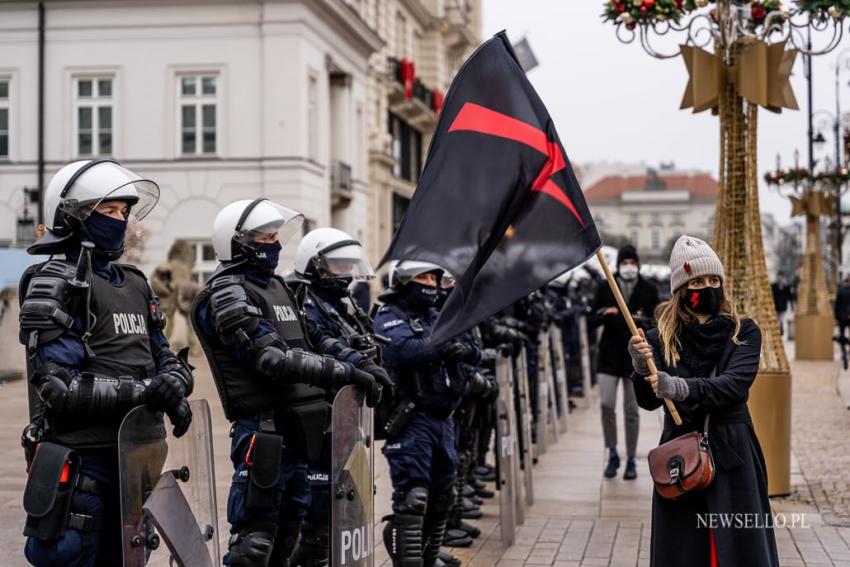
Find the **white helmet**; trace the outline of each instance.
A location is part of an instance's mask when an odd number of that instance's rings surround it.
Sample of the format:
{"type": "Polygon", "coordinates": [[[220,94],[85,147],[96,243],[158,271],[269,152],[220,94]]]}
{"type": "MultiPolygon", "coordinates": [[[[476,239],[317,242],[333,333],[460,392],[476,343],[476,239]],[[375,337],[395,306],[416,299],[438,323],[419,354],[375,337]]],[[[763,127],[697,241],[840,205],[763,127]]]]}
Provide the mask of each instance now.
{"type": "Polygon", "coordinates": [[[272,202],[264,198],[250,199],[236,201],[227,205],[219,212],[214,221],[212,239],[213,248],[219,260],[223,262],[237,262],[249,259],[255,237],[258,233],[278,233],[279,240],[282,244],[289,240],[300,228],[303,222],[303,215],[295,211],[272,202]]]}
{"type": "Polygon", "coordinates": [[[330,277],[350,276],[356,279],[369,279],[374,277],[374,271],[364,256],[362,245],[345,232],[334,228],[324,227],[312,230],[301,240],[296,252],[294,266],[297,273],[301,276],[311,279],[330,277]]]}
{"type": "Polygon", "coordinates": [[[438,272],[438,275],[442,275],[444,269],[438,265],[429,262],[410,260],[393,260],[390,265],[389,272],[389,283],[390,287],[396,288],[407,284],[410,280],[419,275],[434,271],[438,272]]]}
{"type": "Polygon", "coordinates": [[[140,221],[151,211],[158,201],[160,192],[158,185],[153,181],[143,178],[110,159],[76,161],[62,167],[53,177],[49,183],[44,195],[44,221],[48,232],[29,249],[33,253],[49,253],[56,244],[65,240],[74,234],[74,219],[81,222],[86,220],[101,202],[123,200],[131,206],[131,216],[140,221]]]}

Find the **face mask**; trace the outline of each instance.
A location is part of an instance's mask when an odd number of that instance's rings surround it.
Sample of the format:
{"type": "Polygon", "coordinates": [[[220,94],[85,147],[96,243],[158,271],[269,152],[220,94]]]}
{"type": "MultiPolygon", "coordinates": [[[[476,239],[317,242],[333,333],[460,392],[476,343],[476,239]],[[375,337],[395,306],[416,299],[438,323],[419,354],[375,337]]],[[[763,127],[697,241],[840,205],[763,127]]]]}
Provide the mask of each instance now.
{"type": "Polygon", "coordinates": [[[348,295],[349,286],[353,279],[351,276],[340,276],[342,277],[322,278],[317,281],[316,285],[320,293],[323,293],[337,299],[342,299],[348,295]]]}
{"type": "Polygon", "coordinates": [[[630,281],[634,280],[637,278],[639,271],[639,266],[631,264],[626,264],[620,266],[618,271],[620,276],[623,280],[630,281]]]}
{"type": "Polygon", "coordinates": [[[719,309],[723,296],[723,292],[722,288],[705,287],[700,289],[688,289],[682,299],[683,304],[696,313],[707,315],[715,314],[719,309]]]}
{"type": "Polygon", "coordinates": [[[439,289],[438,294],[438,298],[435,306],[439,309],[443,307],[447,301],[452,292],[454,288],[450,287],[451,288],[443,288],[439,289]]]}
{"type": "Polygon", "coordinates": [[[264,274],[273,274],[278,264],[279,256],[282,246],[279,241],[272,243],[256,243],[253,247],[255,251],[255,264],[264,274]]]}
{"type": "Polygon", "coordinates": [[[414,282],[407,283],[408,296],[418,304],[424,307],[431,307],[435,306],[438,299],[438,291],[436,287],[428,286],[414,282]]]}
{"type": "Polygon", "coordinates": [[[118,220],[94,211],[84,222],[86,231],[94,244],[96,252],[100,252],[111,259],[117,259],[122,254],[128,221],[124,219],[118,220]]]}

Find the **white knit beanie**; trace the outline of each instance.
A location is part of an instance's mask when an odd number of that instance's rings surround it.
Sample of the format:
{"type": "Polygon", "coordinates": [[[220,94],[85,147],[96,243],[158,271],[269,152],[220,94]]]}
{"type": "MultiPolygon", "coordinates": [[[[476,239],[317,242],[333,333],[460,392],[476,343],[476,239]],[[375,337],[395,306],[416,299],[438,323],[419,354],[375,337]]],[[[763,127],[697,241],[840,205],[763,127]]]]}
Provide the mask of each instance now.
{"type": "Polygon", "coordinates": [[[672,250],[670,259],[671,281],[671,290],[674,292],[693,278],[703,276],[719,276],[723,281],[724,277],[723,265],[714,250],[704,240],[683,234],[676,242],[672,250]]]}

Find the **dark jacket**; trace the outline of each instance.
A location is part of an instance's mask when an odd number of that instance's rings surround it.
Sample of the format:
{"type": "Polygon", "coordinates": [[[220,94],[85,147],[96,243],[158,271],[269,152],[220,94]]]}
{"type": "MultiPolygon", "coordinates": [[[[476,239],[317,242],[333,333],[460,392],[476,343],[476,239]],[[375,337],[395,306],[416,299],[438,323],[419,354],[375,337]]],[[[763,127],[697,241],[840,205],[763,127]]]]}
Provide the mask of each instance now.
{"type": "Polygon", "coordinates": [[[773,282],[771,285],[771,289],[774,303],[777,313],[783,313],[788,310],[788,306],[791,299],[791,290],[789,285],[779,282],[773,282]]]}
{"type": "MultiPolygon", "coordinates": [[[[613,292],[604,281],[598,286],[592,307],[592,313],[597,314],[597,320],[604,327],[597,351],[597,372],[619,376],[629,376],[632,371],[631,360],[628,354],[628,343],[631,336],[629,329],[622,314],[610,315],[601,315],[600,311],[608,307],[617,307],[613,292]]],[[[659,301],[657,287],[639,275],[634,289],[627,303],[629,310],[633,315],[639,312],[645,319],[637,319],[636,323],[646,331],[649,327],[656,307],[659,301]]]]}
{"type": "MultiPolygon", "coordinates": [[[[689,397],[683,402],[675,402],[684,424],[677,428],[665,408],[665,425],[659,445],[688,432],[702,428],[706,412],[710,413],[709,440],[716,466],[715,478],[706,490],[688,494],[676,500],[667,500],[653,493],[651,545],[651,566],[656,567],[688,565],[693,567],[708,566],[710,554],[708,528],[698,526],[697,514],[718,514],[716,522],[722,522],[722,517],[760,522],[761,526],[772,519],[767,489],[767,473],[764,458],[748,411],[747,402],[749,390],[758,373],[762,338],[760,330],[752,320],[744,319],[739,333],[740,345],[729,342],[719,361],[714,377],[693,377],[684,364],[669,366],[664,363],[658,329],[648,332],[648,341],[652,347],[657,368],[672,375],[688,379],[689,397]]],[[[755,567],[771,567],[779,565],[773,529],[768,528],[744,529],[734,526],[714,528],[719,565],[745,565],[755,567]]],[[[633,373],[632,378],[638,403],[643,409],[654,410],[664,403],[654,395],[649,384],[641,377],[633,373]]]]}
{"type": "Polygon", "coordinates": [[[837,322],[844,323],[850,321],[850,286],[846,285],[842,285],[838,290],[834,304],[834,315],[837,322]]]}

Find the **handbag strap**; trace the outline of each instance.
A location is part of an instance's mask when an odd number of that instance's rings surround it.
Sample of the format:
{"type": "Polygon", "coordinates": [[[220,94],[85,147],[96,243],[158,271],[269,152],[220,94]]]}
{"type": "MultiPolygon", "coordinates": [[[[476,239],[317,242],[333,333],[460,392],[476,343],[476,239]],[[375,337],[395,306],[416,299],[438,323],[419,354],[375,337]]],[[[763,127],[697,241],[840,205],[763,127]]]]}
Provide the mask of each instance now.
{"type": "MultiPolygon", "coordinates": [[[[707,440],[708,434],[710,413],[707,413],[705,417],[703,429],[703,437],[707,440]]],[[[710,373],[709,378],[714,378],[716,375],[716,365],[710,373]]]]}

